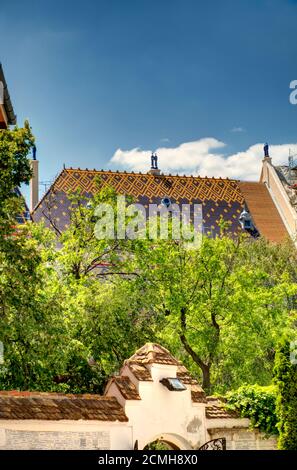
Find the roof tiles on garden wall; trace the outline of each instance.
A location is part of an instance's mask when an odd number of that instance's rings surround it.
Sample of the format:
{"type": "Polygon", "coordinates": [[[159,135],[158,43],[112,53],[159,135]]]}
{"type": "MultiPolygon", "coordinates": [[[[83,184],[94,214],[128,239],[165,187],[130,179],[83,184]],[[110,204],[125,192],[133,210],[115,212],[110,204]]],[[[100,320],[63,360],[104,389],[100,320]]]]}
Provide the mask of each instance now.
{"type": "Polygon", "coordinates": [[[107,384],[107,388],[112,384],[114,383],[117,387],[124,398],[128,400],[140,400],[141,398],[139,395],[135,386],[128,376],[115,376],[110,380],[108,386],[107,384]]]}
{"type": "Polygon", "coordinates": [[[50,420],[60,420],[64,419],[71,420],[82,420],[115,421],[126,422],[128,419],[125,414],[124,410],[115,397],[104,397],[92,394],[78,395],[51,393],[34,392],[0,391],[0,419],[13,419],[20,420],[27,419],[50,420]]]}
{"type": "MultiPolygon", "coordinates": [[[[103,396],[92,394],[69,394],[11,390],[13,391],[0,391],[0,420],[24,420],[28,419],[43,420],[82,420],[115,421],[124,422],[128,421],[124,408],[112,394],[103,396]]],[[[152,382],[151,368],[155,365],[165,366],[173,366],[171,373],[173,378],[176,370],[176,376],[189,389],[192,402],[206,406],[206,415],[209,419],[216,418],[232,418],[238,416],[233,412],[226,410],[223,402],[216,397],[207,397],[203,389],[182,363],[175,358],[167,349],[155,343],[148,343],[139,349],[128,359],[124,363],[121,375],[113,377],[109,380],[105,391],[106,395],[112,384],[116,386],[125,400],[142,400],[137,387],[125,373],[125,367],[128,367],[136,379],[141,382],[152,382]]]]}

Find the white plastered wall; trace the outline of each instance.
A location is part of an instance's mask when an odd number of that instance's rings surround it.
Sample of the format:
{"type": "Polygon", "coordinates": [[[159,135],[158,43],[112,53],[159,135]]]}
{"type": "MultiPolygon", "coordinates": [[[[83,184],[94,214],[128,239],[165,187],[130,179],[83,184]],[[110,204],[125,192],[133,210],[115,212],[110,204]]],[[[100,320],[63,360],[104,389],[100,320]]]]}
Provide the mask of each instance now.
{"type": "Polygon", "coordinates": [[[172,365],[151,364],[150,371],[153,381],[137,381],[127,366],[122,369],[121,375],[128,375],[135,385],[142,400],[124,400],[116,385],[113,383],[107,391],[107,395],[112,396],[116,396],[119,402],[125,406],[125,412],[129,420],[133,427],[133,441],[138,441],[138,448],[143,449],[145,445],[157,439],[166,440],[178,447],[182,449],[186,449],[197,448],[205,442],[207,436],[206,431],[204,404],[196,403],[192,403],[190,386],[184,391],[170,391],[160,383],[161,378],[176,377],[177,367],[172,365]]]}

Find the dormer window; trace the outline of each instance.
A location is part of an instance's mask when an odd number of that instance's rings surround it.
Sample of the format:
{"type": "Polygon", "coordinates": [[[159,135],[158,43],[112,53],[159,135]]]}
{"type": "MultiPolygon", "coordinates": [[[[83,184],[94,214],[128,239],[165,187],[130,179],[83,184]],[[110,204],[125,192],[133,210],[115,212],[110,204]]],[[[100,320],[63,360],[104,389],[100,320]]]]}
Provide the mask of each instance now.
{"type": "Polygon", "coordinates": [[[177,378],[164,378],[159,382],[163,384],[168,390],[173,391],[183,391],[187,389],[185,385],[177,378]]]}
{"type": "Polygon", "coordinates": [[[247,228],[251,228],[252,224],[251,225],[251,220],[245,220],[244,224],[244,228],[247,229],[247,228]]]}
{"type": "Polygon", "coordinates": [[[261,235],[255,226],[252,220],[252,218],[248,210],[245,208],[241,213],[239,217],[239,222],[243,230],[247,231],[252,237],[257,238],[261,235]]]}

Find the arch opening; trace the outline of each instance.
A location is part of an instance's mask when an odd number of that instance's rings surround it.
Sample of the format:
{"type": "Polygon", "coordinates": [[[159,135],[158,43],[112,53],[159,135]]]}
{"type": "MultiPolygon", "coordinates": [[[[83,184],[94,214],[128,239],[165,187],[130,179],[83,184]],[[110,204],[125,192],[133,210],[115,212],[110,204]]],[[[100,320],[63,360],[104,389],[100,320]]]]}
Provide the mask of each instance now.
{"type": "Polygon", "coordinates": [[[143,448],[145,450],[189,450],[193,447],[182,437],[176,434],[166,433],[159,435],[155,436],[147,442],[143,448]]]}
{"type": "Polygon", "coordinates": [[[181,449],[174,444],[170,442],[164,440],[158,439],[155,440],[149,443],[145,446],[143,450],[179,450],[181,449]]]}

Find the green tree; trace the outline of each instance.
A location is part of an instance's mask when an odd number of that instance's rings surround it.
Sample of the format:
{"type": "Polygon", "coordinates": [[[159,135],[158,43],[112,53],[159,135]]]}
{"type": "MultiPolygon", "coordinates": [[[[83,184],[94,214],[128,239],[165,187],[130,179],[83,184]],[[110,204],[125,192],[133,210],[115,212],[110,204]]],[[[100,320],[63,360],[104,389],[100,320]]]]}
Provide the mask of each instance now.
{"type": "MultiPolygon", "coordinates": [[[[256,242],[252,243],[246,239],[232,239],[226,236],[213,239],[203,238],[200,248],[190,248],[186,243],[173,240],[140,240],[135,244],[130,269],[138,274],[130,286],[139,292],[143,303],[155,313],[154,319],[159,323],[159,340],[167,345],[178,355],[182,355],[182,347],[202,373],[204,388],[209,391],[214,387],[222,392],[227,387],[236,387],[245,382],[269,384],[274,355],[274,346],[280,330],[285,331],[293,321],[294,311],[290,310],[287,299],[296,296],[296,286],[287,270],[282,272],[265,262],[256,242]]],[[[265,247],[266,253],[280,258],[288,256],[279,248],[270,247],[266,242],[265,247]]]]}
{"type": "MultiPolygon", "coordinates": [[[[130,241],[107,238],[99,239],[95,237],[96,209],[100,204],[109,204],[114,212],[116,226],[117,218],[117,195],[111,187],[100,190],[90,199],[78,192],[70,195],[69,226],[62,234],[55,230],[58,242],[48,253],[48,260],[53,267],[64,290],[61,302],[61,310],[67,319],[67,333],[69,340],[64,352],[63,369],[57,376],[57,381],[73,391],[102,391],[103,385],[110,374],[119,369],[125,358],[132,354],[142,343],[153,337],[152,328],[145,315],[141,313],[141,299],[138,294],[129,292],[129,284],[124,281],[131,277],[123,262],[130,247],[130,241]]],[[[42,250],[46,252],[46,244],[42,243],[42,250]]]]}
{"type": "MultiPolygon", "coordinates": [[[[275,367],[275,379],[278,389],[277,405],[278,427],[280,435],[278,445],[280,449],[287,450],[297,450],[297,375],[296,352],[292,350],[289,339],[285,338],[280,344],[276,354],[275,367]]],[[[296,341],[295,343],[294,349],[296,349],[296,341]]]]}
{"type": "Polygon", "coordinates": [[[115,274],[126,274],[117,272],[118,264],[118,260],[123,257],[126,250],[129,245],[128,240],[119,240],[114,231],[114,237],[98,238],[96,235],[96,223],[98,219],[96,215],[96,209],[101,205],[107,205],[113,210],[114,216],[114,225],[117,226],[117,195],[114,189],[110,187],[100,189],[100,180],[97,180],[98,190],[96,194],[91,198],[85,197],[80,191],[67,195],[70,201],[69,214],[69,223],[67,228],[62,233],[55,224],[54,220],[50,219],[51,224],[54,228],[59,244],[59,248],[56,252],[56,260],[65,277],[73,276],[77,280],[87,275],[94,276],[98,278],[115,274]],[[107,269],[103,269],[104,265],[109,270],[107,275],[107,269]]]}
{"type": "Polygon", "coordinates": [[[102,392],[104,384],[109,376],[120,368],[124,360],[146,341],[154,337],[153,325],[148,320],[146,310],[142,310],[141,297],[136,293],[131,293],[123,272],[119,273],[117,260],[123,256],[125,247],[115,240],[97,240],[94,236],[94,211],[98,203],[102,201],[116,205],[116,196],[113,190],[107,189],[99,193],[93,200],[85,201],[80,194],[73,195],[70,211],[70,223],[68,229],[60,235],[40,224],[28,224],[11,237],[15,247],[16,259],[10,264],[7,257],[3,258],[0,285],[2,292],[3,315],[0,320],[0,329],[5,350],[5,363],[2,368],[1,387],[7,389],[11,388],[67,391],[76,392],[102,392]],[[22,249],[22,258],[18,253],[17,245],[22,249]]]}
{"type": "Polygon", "coordinates": [[[63,327],[64,319],[60,311],[61,289],[54,289],[53,277],[55,273],[44,261],[37,242],[30,232],[30,226],[25,226],[10,236],[13,246],[10,252],[0,250],[0,337],[4,347],[4,363],[0,368],[0,383],[2,389],[18,388],[23,389],[45,389],[50,386],[53,371],[60,361],[64,344],[63,337],[65,333],[63,327]]]}
{"type": "Polygon", "coordinates": [[[60,382],[65,384],[72,391],[91,391],[102,392],[103,387],[110,375],[119,372],[125,359],[131,355],[144,343],[154,338],[154,325],[150,322],[146,311],[141,311],[142,306],[138,294],[127,289],[128,285],[125,281],[117,281],[115,285],[110,280],[104,281],[91,277],[79,281],[75,279],[66,286],[64,298],[61,307],[67,319],[67,326],[69,337],[69,341],[64,350],[63,369],[60,382]]]}
{"type": "Polygon", "coordinates": [[[13,224],[13,220],[16,215],[22,208],[22,202],[19,197],[13,191],[23,183],[29,184],[31,176],[31,168],[27,157],[34,143],[34,139],[28,122],[26,121],[23,129],[16,127],[11,130],[0,130],[0,231],[0,236],[3,237],[7,231],[11,229],[11,224],[7,224],[8,219],[13,224]]]}
{"type": "Polygon", "coordinates": [[[0,131],[0,339],[4,347],[4,363],[0,367],[0,380],[1,388],[29,388],[49,386],[52,362],[59,354],[51,355],[52,350],[59,351],[59,344],[63,344],[59,335],[61,320],[58,300],[56,294],[47,289],[49,268],[45,263],[39,245],[38,238],[33,237],[29,225],[17,226],[15,217],[22,212],[24,207],[24,200],[16,194],[15,189],[23,183],[29,183],[31,172],[28,155],[34,143],[34,139],[27,121],[23,127],[0,131]]]}

